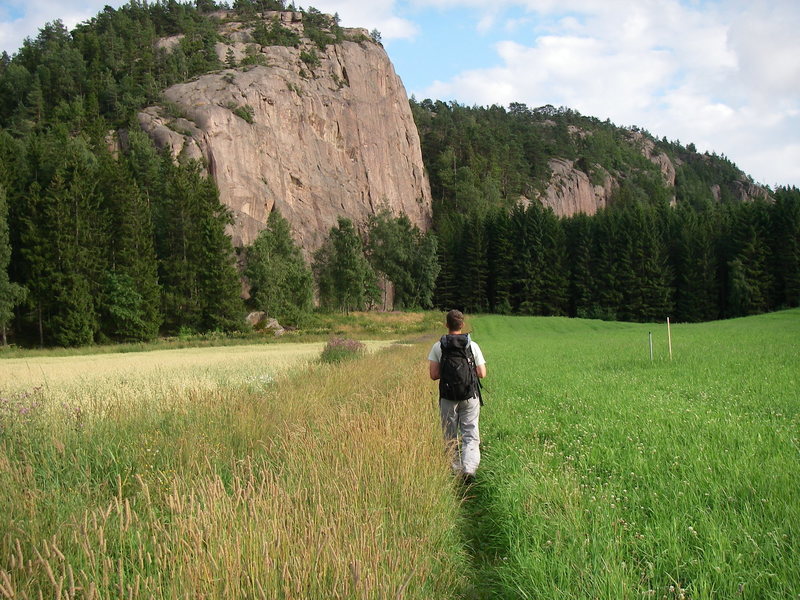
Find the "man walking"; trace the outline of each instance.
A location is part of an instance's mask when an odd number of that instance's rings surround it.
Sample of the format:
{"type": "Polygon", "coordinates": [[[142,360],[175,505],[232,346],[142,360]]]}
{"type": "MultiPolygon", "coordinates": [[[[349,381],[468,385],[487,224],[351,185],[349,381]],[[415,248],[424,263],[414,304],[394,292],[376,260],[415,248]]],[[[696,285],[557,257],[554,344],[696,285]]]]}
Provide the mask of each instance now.
{"type": "Polygon", "coordinates": [[[487,372],[484,358],[478,344],[471,340],[469,334],[463,334],[464,316],[459,310],[451,310],[446,317],[446,323],[449,333],[434,344],[428,356],[430,378],[439,381],[440,411],[442,426],[446,442],[453,455],[452,469],[455,473],[463,476],[467,483],[471,483],[480,462],[479,433],[480,394],[478,378],[484,378],[487,372]],[[459,432],[461,436],[461,445],[460,450],[458,443],[459,432]]]}

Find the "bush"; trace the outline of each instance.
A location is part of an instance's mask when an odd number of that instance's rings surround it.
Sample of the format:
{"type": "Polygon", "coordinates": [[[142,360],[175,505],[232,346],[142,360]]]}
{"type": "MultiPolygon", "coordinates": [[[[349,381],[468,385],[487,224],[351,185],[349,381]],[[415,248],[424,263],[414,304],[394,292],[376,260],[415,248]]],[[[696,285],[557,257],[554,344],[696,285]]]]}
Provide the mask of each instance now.
{"type": "Polygon", "coordinates": [[[320,60],[315,50],[311,49],[310,51],[301,51],[300,55],[300,59],[311,68],[315,67],[320,65],[320,60]]]}
{"type": "Polygon", "coordinates": [[[345,360],[357,358],[364,355],[366,348],[364,344],[356,340],[338,337],[333,337],[326,345],[322,353],[320,358],[323,363],[337,363],[345,360]]]}
{"type": "Polygon", "coordinates": [[[247,122],[247,123],[252,124],[254,121],[254,111],[253,106],[247,105],[237,107],[232,110],[233,113],[247,122]]]}

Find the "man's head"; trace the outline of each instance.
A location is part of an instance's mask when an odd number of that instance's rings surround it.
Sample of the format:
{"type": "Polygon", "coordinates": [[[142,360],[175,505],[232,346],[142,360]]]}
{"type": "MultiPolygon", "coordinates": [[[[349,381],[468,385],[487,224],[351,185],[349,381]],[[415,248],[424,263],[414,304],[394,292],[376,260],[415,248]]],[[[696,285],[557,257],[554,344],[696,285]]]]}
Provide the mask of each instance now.
{"type": "Polygon", "coordinates": [[[464,316],[462,312],[458,310],[454,309],[447,313],[446,318],[446,323],[449,331],[454,332],[461,331],[463,327],[464,323],[464,316]]]}

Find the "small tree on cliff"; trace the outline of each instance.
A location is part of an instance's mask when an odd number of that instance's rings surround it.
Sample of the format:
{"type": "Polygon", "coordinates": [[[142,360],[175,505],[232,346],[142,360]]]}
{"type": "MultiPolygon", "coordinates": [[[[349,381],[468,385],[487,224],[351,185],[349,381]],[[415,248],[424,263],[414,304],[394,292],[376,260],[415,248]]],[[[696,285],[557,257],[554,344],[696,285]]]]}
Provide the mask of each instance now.
{"type": "Polygon", "coordinates": [[[278,319],[283,324],[296,325],[312,309],[313,289],[313,277],[310,269],[304,260],[299,249],[292,239],[288,222],[275,209],[269,216],[266,227],[246,252],[245,273],[250,285],[250,302],[252,307],[278,319]]]}

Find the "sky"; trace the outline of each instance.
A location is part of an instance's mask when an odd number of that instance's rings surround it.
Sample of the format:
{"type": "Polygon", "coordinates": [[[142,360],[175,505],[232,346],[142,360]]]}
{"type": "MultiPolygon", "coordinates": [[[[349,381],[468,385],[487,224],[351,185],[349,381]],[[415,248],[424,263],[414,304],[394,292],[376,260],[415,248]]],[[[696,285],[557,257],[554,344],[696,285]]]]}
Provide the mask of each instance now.
{"type": "MultiPolygon", "coordinates": [[[[410,96],[486,106],[522,102],[533,108],[544,105],[564,106],[621,126],[639,126],[657,137],[695,144],[698,150],[725,155],[760,184],[800,186],[800,2],[793,0],[315,0],[308,4],[295,0],[296,4],[339,14],[342,26],[378,29],[384,46],[410,96]]],[[[14,54],[26,36],[34,37],[45,23],[59,17],[68,28],[95,15],[104,5],[121,6],[120,0],[0,0],[0,49],[14,54]]]]}

